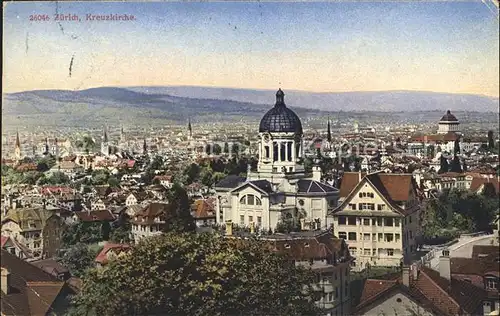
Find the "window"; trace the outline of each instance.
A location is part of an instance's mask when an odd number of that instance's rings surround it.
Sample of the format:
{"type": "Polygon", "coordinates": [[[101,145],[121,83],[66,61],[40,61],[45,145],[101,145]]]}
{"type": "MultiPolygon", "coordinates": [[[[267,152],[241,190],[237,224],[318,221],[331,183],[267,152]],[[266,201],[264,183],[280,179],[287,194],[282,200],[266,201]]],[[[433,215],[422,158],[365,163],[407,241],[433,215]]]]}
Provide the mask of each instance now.
{"type": "Polygon", "coordinates": [[[357,248],[355,247],[349,247],[349,250],[350,254],[356,254],[357,252],[357,248]]]}
{"type": "Polygon", "coordinates": [[[370,226],[370,219],[365,218],[364,220],[363,218],[363,225],[366,226],[370,226]]]}
{"type": "Polygon", "coordinates": [[[339,238],[341,238],[345,240],[346,238],[347,240],[346,236],[347,236],[346,232],[339,232],[338,234],[339,238]]]}
{"type": "Polygon", "coordinates": [[[260,226],[258,227],[262,226],[262,217],[261,216],[257,216],[257,226],[260,226]]]}
{"type": "Polygon", "coordinates": [[[240,200],[240,204],[244,204],[245,205],[246,204],[246,200],[247,196],[243,196],[240,200]]]}
{"type": "Polygon", "coordinates": [[[378,250],[374,248],[373,250],[372,248],[372,256],[376,256],[377,251],[378,250]]]}
{"type": "Polygon", "coordinates": [[[14,255],[16,254],[16,250],[15,247],[11,247],[10,249],[9,247],[9,252],[14,255]]]}
{"type": "Polygon", "coordinates": [[[387,226],[392,227],[393,225],[393,218],[385,218],[384,221],[384,223],[385,221],[384,226],[387,226]]]}
{"type": "Polygon", "coordinates": [[[243,226],[245,225],[244,216],[245,215],[240,215],[240,225],[243,226]]]}
{"type": "Polygon", "coordinates": [[[387,242],[392,242],[394,237],[392,233],[385,233],[384,236],[384,241],[387,242]]]}
{"type": "Polygon", "coordinates": [[[338,287],[335,287],[335,298],[337,299],[339,295],[338,287]]]}
{"type": "Polygon", "coordinates": [[[363,196],[363,194],[361,193],[359,193],[359,198],[362,198],[363,196]]]}
{"type": "Polygon", "coordinates": [[[410,229],[409,234],[409,238],[412,239],[413,237],[412,231],[410,229]]]}
{"type": "Polygon", "coordinates": [[[394,256],[394,249],[389,248],[388,250],[387,248],[387,256],[394,256]]]}
{"type": "Polygon", "coordinates": [[[378,234],[374,233],[372,235],[372,241],[376,241],[377,239],[377,235],[378,234]]]}
{"type": "Polygon", "coordinates": [[[376,218],[372,218],[372,225],[375,226],[376,224],[376,218]]]}
{"type": "Polygon", "coordinates": [[[378,240],[380,243],[383,239],[383,234],[382,233],[378,233],[378,240]]]}
{"type": "Polygon", "coordinates": [[[497,290],[498,288],[498,279],[493,277],[487,277],[486,280],[486,289],[491,290],[497,290]]]}
{"type": "Polygon", "coordinates": [[[356,225],[356,217],[354,216],[348,216],[348,225],[356,225]]]}
{"type": "Polygon", "coordinates": [[[409,223],[412,223],[412,217],[410,214],[409,219],[409,223]]]}
{"type": "Polygon", "coordinates": [[[382,226],[382,218],[377,218],[377,226],[382,226]]]}
{"type": "Polygon", "coordinates": [[[258,198],[256,198],[256,205],[262,205],[262,203],[260,199],[258,198]]]}
{"type": "Polygon", "coordinates": [[[377,206],[377,210],[381,211],[384,210],[385,210],[385,205],[383,204],[378,204],[377,206]]]}
{"type": "Polygon", "coordinates": [[[357,240],[356,237],[357,234],[354,232],[349,232],[348,235],[348,240],[355,241],[357,240]]]}
{"type": "Polygon", "coordinates": [[[398,242],[400,241],[400,235],[401,234],[397,233],[395,235],[395,241],[398,242]]]}
{"type": "Polygon", "coordinates": [[[249,219],[249,223],[252,223],[253,221],[253,216],[249,216],[248,219],[249,219]]]}
{"type": "Polygon", "coordinates": [[[370,241],[370,234],[368,233],[364,233],[363,238],[364,241],[370,241]]]}
{"type": "Polygon", "coordinates": [[[371,253],[371,249],[367,248],[365,248],[363,254],[367,256],[369,256],[371,253]]]}
{"type": "Polygon", "coordinates": [[[398,218],[397,217],[394,221],[396,227],[399,227],[400,225],[400,219],[398,218]]]}
{"type": "Polygon", "coordinates": [[[338,224],[341,225],[346,225],[346,217],[344,216],[339,216],[338,220],[338,224]]]}
{"type": "Polygon", "coordinates": [[[350,205],[349,203],[349,208],[352,210],[356,210],[356,204],[355,203],[351,203],[350,205]]]}
{"type": "Polygon", "coordinates": [[[270,158],[270,150],[269,146],[266,146],[264,147],[265,151],[265,158],[270,158]]]}
{"type": "Polygon", "coordinates": [[[328,302],[332,302],[334,299],[334,294],[333,292],[329,292],[328,294],[328,298],[327,300],[328,302]]]}
{"type": "Polygon", "coordinates": [[[248,203],[246,204],[253,205],[255,204],[255,201],[253,200],[255,200],[253,195],[248,195],[247,197],[247,201],[248,203]]]}

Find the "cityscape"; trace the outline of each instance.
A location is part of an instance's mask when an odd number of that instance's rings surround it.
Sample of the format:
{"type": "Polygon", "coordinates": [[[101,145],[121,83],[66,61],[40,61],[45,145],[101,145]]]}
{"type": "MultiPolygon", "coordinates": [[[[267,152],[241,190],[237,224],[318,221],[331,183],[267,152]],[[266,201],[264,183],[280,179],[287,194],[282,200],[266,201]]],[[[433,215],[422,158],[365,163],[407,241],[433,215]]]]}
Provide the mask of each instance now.
{"type": "Polygon", "coordinates": [[[1,315],[107,315],[200,315],[302,316],[499,315],[500,241],[500,149],[498,0],[462,2],[312,2],[21,2],[4,5],[1,185],[1,315]]]}

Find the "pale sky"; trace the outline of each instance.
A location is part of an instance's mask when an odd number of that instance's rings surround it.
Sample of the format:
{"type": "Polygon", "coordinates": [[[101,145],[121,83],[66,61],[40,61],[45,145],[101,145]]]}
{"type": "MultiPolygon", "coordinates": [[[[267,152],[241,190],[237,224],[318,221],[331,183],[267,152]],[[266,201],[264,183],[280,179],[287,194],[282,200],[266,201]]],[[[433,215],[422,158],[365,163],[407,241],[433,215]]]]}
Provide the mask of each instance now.
{"type": "Polygon", "coordinates": [[[499,97],[499,19],[482,1],[472,2],[339,2],[305,3],[237,2],[230,3],[114,2],[58,2],[20,3],[4,3],[3,38],[3,90],[7,92],[42,89],[83,89],[102,86],[187,85],[241,88],[275,89],[278,85],[287,89],[328,92],[349,91],[409,90],[481,94],[499,97]],[[86,14],[116,14],[133,14],[137,20],[125,22],[85,21],[86,14]],[[56,9],[59,13],[80,15],[81,22],[65,21],[58,23],[53,20],[56,9]],[[29,21],[30,14],[48,14],[52,21],[29,21]],[[69,67],[73,55],[74,59],[70,78],[69,67]]]}

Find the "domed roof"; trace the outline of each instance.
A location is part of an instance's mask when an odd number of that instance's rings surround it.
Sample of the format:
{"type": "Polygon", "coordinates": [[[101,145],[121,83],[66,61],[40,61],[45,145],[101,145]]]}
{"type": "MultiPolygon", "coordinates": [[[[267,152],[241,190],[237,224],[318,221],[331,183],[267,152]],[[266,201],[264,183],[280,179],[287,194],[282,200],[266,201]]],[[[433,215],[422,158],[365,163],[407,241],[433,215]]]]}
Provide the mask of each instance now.
{"type": "Polygon", "coordinates": [[[441,118],[440,122],[445,122],[443,121],[450,122],[458,122],[458,120],[453,114],[452,115],[450,110],[448,110],[445,115],[441,118]]]}
{"type": "Polygon", "coordinates": [[[261,120],[259,128],[259,132],[291,132],[299,134],[303,134],[302,125],[300,119],[295,112],[288,108],[286,106],[284,102],[284,95],[283,90],[279,89],[276,94],[276,102],[275,106],[266,113],[261,120]]]}

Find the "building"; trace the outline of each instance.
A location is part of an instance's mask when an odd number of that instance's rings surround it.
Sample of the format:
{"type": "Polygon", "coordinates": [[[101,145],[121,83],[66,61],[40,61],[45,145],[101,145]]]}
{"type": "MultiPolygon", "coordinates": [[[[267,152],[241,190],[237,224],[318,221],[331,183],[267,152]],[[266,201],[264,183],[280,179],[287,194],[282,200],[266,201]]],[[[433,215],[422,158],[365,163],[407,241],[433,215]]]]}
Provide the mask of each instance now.
{"type": "Polygon", "coordinates": [[[413,315],[432,316],[483,315],[483,301],[486,296],[484,291],[468,282],[449,277],[423,266],[413,265],[409,267],[403,267],[402,273],[384,276],[386,278],[369,279],[363,284],[361,297],[353,311],[352,315],[413,315]]]}
{"type": "Polygon", "coordinates": [[[53,256],[59,248],[61,243],[61,236],[64,225],[63,220],[53,212],[41,208],[35,207],[33,208],[19,208],[10,210],[6,216],[2,218],[2,228],[1,226],[2,235],[8,236],[29,249],[34,259],[49,258],[53,256]]]}
{"type": "Polygon", "coordinates": [[[71,295],[76,294],[64,281],[60,280],[46,272],[31,264],[20,259],[4,250],[1,250],[1,315],[9,316],[20,315],[26,316],[55,315],[64,315],[69,310],[71,295]]]}
{"type": "Polygon", "coordinates": [[[170,217],[171,211],[171,204],[161,203],[150,203],[142,209],[134,214],[134,216],[131,221],[132,227],[132,238],[136,244],[138,242],[145,237],[154,236],[160,234],[165,231],[168,225],[166,220],[170,217]]]}
{"type": "Polygon", "coordinates": [[[346,172],[341,179],[340,192],[342,203],[332,211],[334,230],[339,237],[346,240],[351,254],[356,257],[356,266],[355,270],[360,271],[369,266],[400,266],[404,256],[408,257],[417,250],[417,240],[420,230],[420,205],[417,193],[417,186],[411,174],[387,174],[379,172],[369,174],[346,172]]]}
{"type": "Polygon", "coordinates": [[[457,118],[452,114],[450,110],[448,110],[444,116],[440,120],[438,125],[438,129],[437,133],[440,134],[446,134],[451,132],[456,133],[460,133],[459,122],[457,118]]]}
{"type": "Polygon", "coordinates": [[[304,151],[302,124],[299,117],[285,105],[283,92],[280,88],[276,94],[276,104],[263,116],[259,126],[259,159],[256,173],[249,168],[246,177],[229,176],[216,184],[217,200],[216,215],[217,223],[222,224],[229,220],[240,226],[250,226],[253,222],[258,229],[275,229],[280,222],[291,222],[297,225],[301,224],[303,229],[326,228],[330,226],[331,222],[327,217],[329,211],[337,206],[338,196],[338,190],[328,184],[321,182],[321,171],[318,165],[314,166],[312,173],[306,173],[303,163],[304,151]]]}
{"type": "Polygon", "coordinates": [[[104,266],[116,258],[122,257],[131,251],[131,246],[124,244],[120,244],[106,243],[103,248],[97,256],[95,260],[97,267],[102,267],[104,266]]]}
{"type": "MultiPolygon", "coordinates": [[[[350,283],[350,266],[353,259],[350,255],[345,241],[334,236],[331,230],[316,230],[314,231],[306,231],[287,234],[283,234],[263,235],[257,236],[258,240],[268,244],[274,251],[283,255],[296,265],[309,267],[315,272],[316,276],[315,284],[317,290],[323,290],[323,295],[317,304],[325,310],[325,315],[336,316],[349,315],[351,306],[350,283]]],[[[256,236],[251,233],[243,233],[239,235],[232,235],[232,223],[226,223],[226,236],[231,237],[248,238],[256,236]]]]}
{"type": "Polygon", "coordinates": [[[192,204],[191,209],[193,217],[195,221],[197,227],[208,226],[216,224],[216,213],[215,209],[216,199],[214,198],[209,198],[207,199],[198,199],[192,204]]]}

